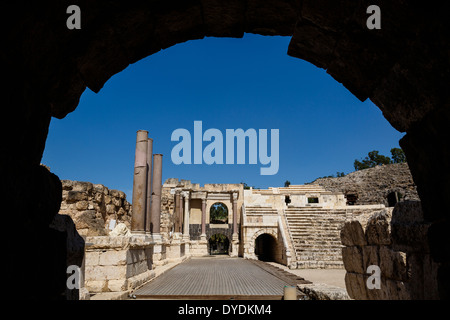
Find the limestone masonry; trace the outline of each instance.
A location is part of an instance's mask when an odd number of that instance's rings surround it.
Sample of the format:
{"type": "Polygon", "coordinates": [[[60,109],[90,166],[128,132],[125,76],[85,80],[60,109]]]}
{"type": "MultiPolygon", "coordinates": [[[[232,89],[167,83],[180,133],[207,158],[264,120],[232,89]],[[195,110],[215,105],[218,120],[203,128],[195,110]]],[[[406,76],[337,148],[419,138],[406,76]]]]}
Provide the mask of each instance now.
{"type": "MultiPolygon", "coordinates": [[[[190,257],[220,254],[280,263],[292,268],[345,268],[348,295],[354,299],[388,299],[435,298],[436,292],[421,293],[415,289],[435,280],[434,273],[426,274],[430,268],[438,268],[431,261],[428,251],[417,247],[426,233],[427,226],[421,217],[420,202],[397,202],[406,199],[415,199],[417,194],[406,164],[376,167],[349,174],[342,178],[317,179],[313,184],[263,189],[244,189],[244,184],[208,184],[201,186],[188,180],[168,179],[159,187],[149,183],[155,175],[147,173],[140,183],[151,185],[152,194],[151,203],[142,200],[140,217],[148,217],[144,208],[152,207],[160,219],[141,222],[139,228],[159,227],[154,232],[142,234],[136,233],[132,223],[132,208],[123,192],[87,182],[62,180],[62,203],[59,213],[72,217],[78,231],[86,240],[84,293],[115,293],[126,296],[126,292],[132,292],[164,270],[165,266],[176,264],[190,257]],[[367,289],[365,282],[369,276],[366,272],[368,265],[381,266],[383,290],[373,291],[367,289]],[[413,225],[403,223],[402,215],[414,215],[413,225]],[[114,219],[116,227],[112,232],[109,224],[114,219]],[[417,275],[411,280],[410,273],[417,275]],[[155,199],[155,189],[159,195],[155,199]]],[[[303,288],[312,298],[321,296],[325,288],[303,288]]],[[[141,142],[150,145],[151,140],[144,137],[141,142]]]]}
{"type": "Polygon", "coordinates": [[[397,192],[401,199],[396,200],[420,200],[407,163],[400,163],[398,164],[382,165],[371,168],[353,172],[348,174],[343,177],[331,178],[319,178],[311,183],[319,185],[330,191],[341,192],[347,196],[347,199],[352,198],[347,195],[356,195],[355,204],[382,204],[389,206],[388,196],[397,192]]]}
{"type": "Polygon", "coordinates": [[[89,182],[85,182],[66,180],[62,180],[63,191],[61,207],[59,213],[69,215],[73,220],[80,235],[83,236],[108,236],[110,220],[115,220],[117,224],[122,222],[130,229],[131,213],[131,205],[126,199],[125,193],[121,191],[110,189],[100,184],[93,184],[89,182]]]}

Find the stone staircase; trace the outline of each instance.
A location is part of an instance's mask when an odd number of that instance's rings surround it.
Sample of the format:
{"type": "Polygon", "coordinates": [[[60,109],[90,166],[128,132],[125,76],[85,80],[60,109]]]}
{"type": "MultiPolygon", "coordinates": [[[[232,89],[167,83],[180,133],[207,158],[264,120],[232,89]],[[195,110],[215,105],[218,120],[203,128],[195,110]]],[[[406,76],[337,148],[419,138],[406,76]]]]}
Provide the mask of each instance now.
{"type": "Polygon", "coordinates": [[[297,268],[343,268],[341,248],[343,247],[340,240],[340,231],[345,221],[346,213],[346,209],[326,209],[319,207],[289,207],[285,210],[285,214],[292,243],[295,251],[297,268]]]}
{"type": "Polygon", "coordinates": [[[276,215],[278,214],[277,209],[270,207],[252,206],[246,206],[245,209],[247,215],[260,215],[269,214],[276,215]]]}
{"type": "Polygon", "coordinates": [[[322,187],[323,186],[317,185],[292,185],[288,187],[270,187],[267,189],[253,189],[253,193],[258,194],[268,195],[275,194],[300,194],[319,193],[323,194],[324,193],[331,193],[322,187]]]}

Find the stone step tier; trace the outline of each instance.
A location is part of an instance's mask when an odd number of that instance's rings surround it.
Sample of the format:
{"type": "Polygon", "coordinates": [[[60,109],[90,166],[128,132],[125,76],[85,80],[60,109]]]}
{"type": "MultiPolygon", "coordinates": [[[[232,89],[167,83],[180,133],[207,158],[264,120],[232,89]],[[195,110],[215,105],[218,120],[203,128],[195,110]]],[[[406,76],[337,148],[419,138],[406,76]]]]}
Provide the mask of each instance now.
{"type": "Polygon", "coordinates": [[[289,231],[295,251],[297,268],[343,268],[342,255],[342,245],[340,239],[340,231],[345,221],[346,215],[346,211],[341,209],[330,209],[306,207],[288,207],[285,211],[286,218],[289,231]]]}
{"type": "Polygon", "coordinates": [[[278,213],[279,212],[275,209],[271,207],[265,207],[253,206],[251,207],[246,207],[245,210],[246,214],[250,215],[255,214],[270,214],[277,215],[278,213]]]}

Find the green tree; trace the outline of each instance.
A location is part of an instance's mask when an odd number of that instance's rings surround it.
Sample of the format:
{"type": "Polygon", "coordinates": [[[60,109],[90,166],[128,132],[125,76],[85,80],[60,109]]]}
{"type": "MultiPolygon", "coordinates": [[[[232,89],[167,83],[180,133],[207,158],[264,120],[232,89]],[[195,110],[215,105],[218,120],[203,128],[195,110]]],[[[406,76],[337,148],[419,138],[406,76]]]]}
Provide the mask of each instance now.
{"type": "Polygon", "coordinates": [[[344,177],[345,175],[345,173],[343,172],[337,172],[336,175],[336,177],[344,177]]]}
{"type": "Polygon", "coordinates": [[[393,148],[390,150],[392,157],[392,162],[395,163],[403,163],[407,162],[405,153],[404,152],[401,148],[393,148]]]}
{"type": "Polygon", "coordinates": [[[216,203],[211,206],[210,213],[210,218],[213,224],[214,223],[223,223],[227,220],[228,216],[228,211],[225,205],[221,203],[216,203]]]}
{"type": "Polygon", "coordinates": [[[361,161],[355,160],[354,165],[356,171],[374,167],[378,165],[391,164],[392,162],[390,158],[386,156],[382,155],[379,154],[379,151],[374,150],[374,151],[369,152],[367,157],[366,157],[361,161]]]}
{"type": "Polygon", "coordinates": [[[249,187],[245,182],[241,182],[242,185],[243,183],[243,189],[248,190],[250,189],[250,185],[249,187]]]}

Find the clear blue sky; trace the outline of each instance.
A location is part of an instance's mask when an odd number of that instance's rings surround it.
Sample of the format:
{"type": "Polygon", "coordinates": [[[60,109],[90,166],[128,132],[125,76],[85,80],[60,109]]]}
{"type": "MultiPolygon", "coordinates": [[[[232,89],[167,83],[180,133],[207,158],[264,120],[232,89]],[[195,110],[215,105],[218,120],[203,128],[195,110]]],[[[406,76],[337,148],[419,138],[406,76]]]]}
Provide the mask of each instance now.
{"type": "Polygon", "coordinates": [[[132,191],[135,140],[137,130],[148,130],[150,137],[154,139],[154,153],[163,153],[163,180],[172,177],[190,180],[195,183],[245,183],[257,187],[282,186],[287,179],[293,184],[307,183],[318,177],[344,172],[353,172],[353,160],[365,157],[369,151],[376,150],[390,157],[390,149],[397,146],[403,134],[398,132],[384,119],[380,110],[371,101],[361,102],[323,70],[305,61],[286,55],[290,37],[266,37],[248,34],[243,39],[209,38],[182,43],[157,53],[132,65],[109,80],[97,95],[88,89],[83,94],[76,110],[61,120],[52,119],[42,163],[48,165],[59,178],[100,183],[110,188],[124,191],[131,202],[132,191]],[[277,174],[270,176],[259,175],[261,164],[251,165],[174,165],[171,160],[171,150],[178,143],[170,141],[174,129],[185,128],[193,134],[193,125],[196,120],[203,121],[203,130],[214,128],[221,130],[224,136],[226,129],[280,129],[280,166],[277,174]]]}

